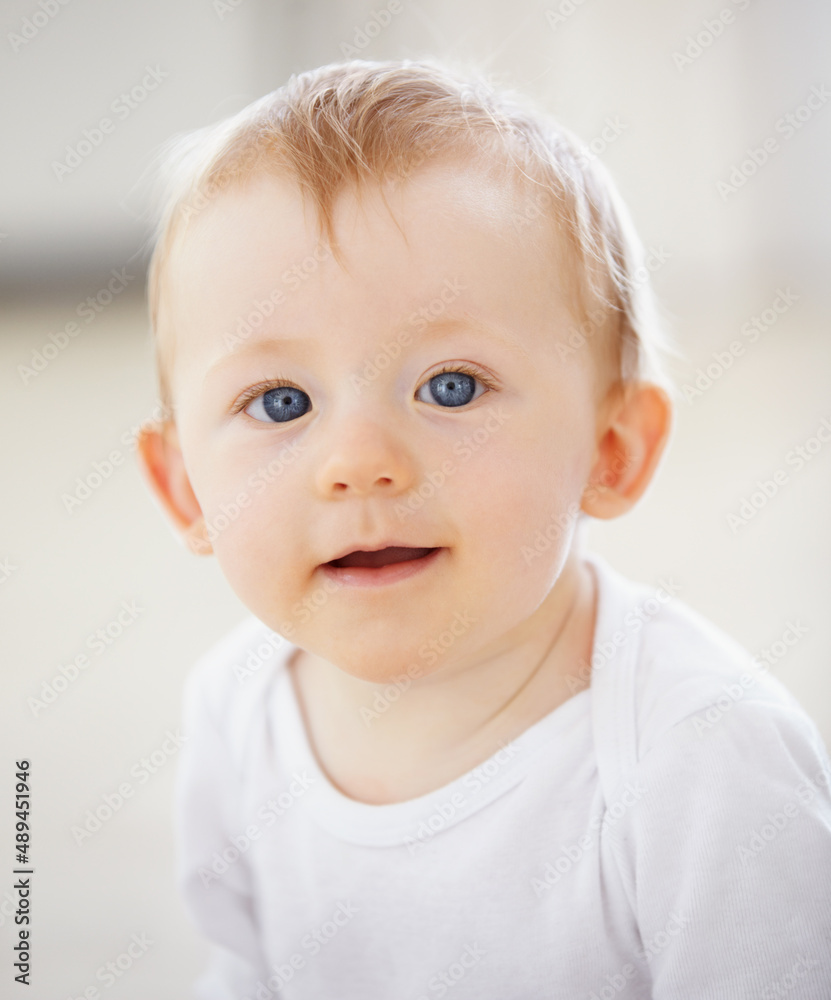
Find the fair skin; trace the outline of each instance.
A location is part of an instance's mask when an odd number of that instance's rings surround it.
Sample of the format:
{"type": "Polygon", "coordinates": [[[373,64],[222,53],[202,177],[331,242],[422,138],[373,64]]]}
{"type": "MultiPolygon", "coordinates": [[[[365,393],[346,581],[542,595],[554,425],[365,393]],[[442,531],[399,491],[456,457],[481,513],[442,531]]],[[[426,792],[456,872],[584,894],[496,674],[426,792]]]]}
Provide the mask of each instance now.
{"type": "Polygon", "coordinates": [[[326,775],[345,795],[377,805],[427,794],[470,770],[577,692],[579,668],[591,655],[595,605],[592,576],[580,553],[580,516],[617,517],[637,502],[654,473],[669,432],[670,406],[664,391],[645,383],[610,393],[610,375],[589,347],[564,355],[555,349],[580,322],[565,291],[563,252],[539,221],[516,227],[523,195],[469,162],[434,162],[397,185],[369,188],[361,202],[348,190],[335,201],[335,232],[346,267],[320,252],[314,213],[289,180],[262,176],[215,199],[175,244],[166,275],[165,319],[176,342],[172,384],[175,420],[144,432],[138,446],[145,475],[174,524],[194,551],[213,551],[236,594],[259,619],[301,647],[289,666],[312,747],[326,775]],[[391,539],[413,547],[440,548],[437,559],[411,577],[375,586],[356,586],[321,565],[350,549],[372,549],[391,539]],[[236,344],[227,335],[278,287],[287,293],[268,318],[236,344]],[[407,693],[367,725],[362,709],[410,668],[407,693]],[[282,395],[298,416],[276,422],[262,395],[276,379],[296,386],[282,395]],[[442,387],[460,367],[475,372],[459,405],[443,405],[442,387]],[[563,524],[548,550],[529,559],[536,535],[563,524]],[[291,286],[281,276],[309,257],[314,261],[291,286]],[[411,319],[427,306],[428,323],[411,319]],[[270,481],[257,474],[272,462],[270,481]]]}

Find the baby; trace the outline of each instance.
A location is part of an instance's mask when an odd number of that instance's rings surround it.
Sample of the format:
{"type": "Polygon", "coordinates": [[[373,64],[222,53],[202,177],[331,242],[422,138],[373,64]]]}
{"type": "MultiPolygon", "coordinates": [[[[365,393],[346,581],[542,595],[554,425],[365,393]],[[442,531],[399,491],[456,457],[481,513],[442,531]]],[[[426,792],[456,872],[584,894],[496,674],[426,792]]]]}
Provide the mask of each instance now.
{"type": "Polygon", "coordinates": [[[203,1000],[426,1000],[750,998],[831,997],[831,763],[816,726],[793,696],[743,649],[677,600],[674,580],[635,585],[584,548],[585,525],[630,511],[653,478],[670,430],[671,396],[660,366],[664,352],[638,241],[610,178],[574,137],[520,99],[432,61],[352,61],[301,74],[231,118],[173,142],[148,284],[162,396],[172,416],[140,438],[142,470],[169,518],[193,552],[214,553],[233,590],[253,614],[195,664],[186,681],[176,818],[181,892],[213,952],[193,995],[203,1000]]]}

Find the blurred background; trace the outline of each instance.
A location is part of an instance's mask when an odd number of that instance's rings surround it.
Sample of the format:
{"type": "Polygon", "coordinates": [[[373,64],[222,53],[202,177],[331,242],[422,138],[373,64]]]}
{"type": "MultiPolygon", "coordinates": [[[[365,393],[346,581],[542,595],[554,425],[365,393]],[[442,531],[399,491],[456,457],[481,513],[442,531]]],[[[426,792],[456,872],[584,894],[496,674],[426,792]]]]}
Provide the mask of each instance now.
{"type": "Polygon", "coordinates": [[[464,60],[534,97],[582,138],[611,170],[656,261],[652,278],[683,356],[673,370],[681,392],[671,448],[646,499],[625,519],[592,526],[593,544],[619,571],[650,584],[670,575],[684,599],[758,655],[771,649],[771,671],[801,701],[831,745],[831,683],[829,676],[831,569],[831,421],[829,311],[831,76],[831,7],[816,0],[686,0],[589,0],[440,2],[436,0],[144,0],[5,0],[2,9],[2,184],[0,188],[0,402],[4,442],[0,574],[4,682],[0,934],[4,968],[0,994],[10,996],[12,814],[13,761],[32,760],[34,981],[38,998],[81,998],[103,965],[122,956],[133,935],[146,934],[152,945],[104,991],[110,1000],[183,998],[206,955],[175,892],[170,818],[182,681],[193,660],[247,614],[211,560],[191,556],[179,545],[150,498],[135,464],[134,433],[158,406],[144,296],[147,224],[142,178],[158,146],[173,134],[217,121],[285,82],[290,74],[347,57],[386,58],[433,56],[464,60]],[[79,840],[84,817],[127,781],[134,792],[100,829],[79,840]],[[61,666],[68,681],[50,702],[46,698],[61,666]],[[787,647],[781,638],[796,624],[800,639],[787,647]],[[72,675],[72,663],[86,651],[89,665],[72,675]],[[101,628],[106,636],[93,651],[86,640],[101,628]]]}

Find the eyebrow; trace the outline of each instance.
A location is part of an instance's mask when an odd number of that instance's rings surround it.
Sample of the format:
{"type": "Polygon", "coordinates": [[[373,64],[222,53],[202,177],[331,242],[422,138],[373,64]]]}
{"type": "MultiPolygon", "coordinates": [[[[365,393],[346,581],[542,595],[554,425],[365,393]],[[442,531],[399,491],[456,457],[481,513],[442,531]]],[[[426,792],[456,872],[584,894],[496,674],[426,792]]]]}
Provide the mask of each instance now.
{"type": "MultiPolygon", "coordinates": [[[[469,332],[475,335],[482,334],[509,350],[527,355],[527,350],[500,328],[479,320],[470,320],[448,317],[428,321],[426,328],[415,331],[410,330],[412,323],[401,324],[397,333],[392,333],[390,339],[398,342],[404,333],[409,333],[412,339],[403,346],[411,346],[415,343],[435,340],[460,332],[469,332]]],[[[250,354],[271,353],[281,353],[288,349],[301,345],[315,345],[321,343],[321,339],[313,337],[270,337],[261,336],[248,341],[240,347],[221,355],[208,369],[205,375],[205,381],[217,370],[222,368],[233,359],[245,357],[250,354]]]]}
{"type": "Polygon", "coordinates": [[[320,343],[317,338],[292,337],[260,337],[247,342],[242,346],[226,352],[219,357],[210,365],[205,374],[204,382],[218,370],[224,367],[234,359],[243,358],[251,354],[273,353],[282,352],[295,345],[320,343]]]}
{"type": "Polygon", "coordinates": [[[483,334],[511,350],[527,354],[526,348],[520,344],[502,328],[478,319],[469,321],[459,318],[448,317],[431,321],[425,330],[419,331],[417,335],[420,340],[433,340],[460,331],[465,332],[470,331],[476,335],[483,334]]]}

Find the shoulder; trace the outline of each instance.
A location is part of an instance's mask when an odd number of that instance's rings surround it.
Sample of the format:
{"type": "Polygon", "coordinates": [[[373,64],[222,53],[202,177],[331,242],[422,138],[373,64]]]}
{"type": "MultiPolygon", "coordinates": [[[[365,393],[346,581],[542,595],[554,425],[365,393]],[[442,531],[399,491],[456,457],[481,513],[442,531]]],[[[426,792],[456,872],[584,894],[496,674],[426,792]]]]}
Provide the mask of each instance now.
{"type": "MultiPolygon", "coordinates": [[[[831,882],[831,766],[818,732],[807,714],[780,701],[751,698],[736,701],[719,716],[688,715],[656,737],[627,778],[628,799],[609,811],[609,837],[653,974],[655,998],[686,996],[769,996],[759,986],[777,981],[801,953],[816,959],[828,952],[831,882]],[[700,979],[706,969],[707,989],[700,979]]],[[[828,996],[828,965],[823,975],[816,960],[803,996],[828,996]]]]}
{"type": "Polygon", "coordinates": [[[185,678],[183,690],[184,727],[191,728],[208,725],[227,740],[237,734],[246,732],[266,703],[265,693],[296,647],[257,618],[252,615],[242,621],[206,650],[192,665],[185,678]]]}
{"type": "MultiPolygon", "coordinates": [[[[681,587],[672,579],[661,580],[652,586],[627,580],[601,560],[592,558],[605,605],[598,627],[598,643],[610,643],[618,654],[608,657],[608,668],[618,670],[629,669],[638,760],[680,723],[701,735],[729,714],[781,720],[787,719],[812,738],[818,738],[814,722],[786,686],[771,673],[771,663],[753,657],[747,649],[680,599],[681,587]]],[[[799,641],[799,624],[785,631],[784,645],[792,645],[799,641]]]]}
{"type": "Polygon", "coordinates": [[[707,996],[758,996],[760,984],[775,982],[794,963],[798,947],[813,958],[827,950],[831,873],[831,762],[816,723],[761,659],[756,661],[742,646],[668,592],[673,588],[630,583],[603,563],[597,566],[601,601],[598,607],[597,658],[592,677],[595,748],[607,808],[602,825],[637,924],[653,976],[655,997],[701,996],[701,969],[707,969],[707,996]]]}
{"type": "Polygon", "coordinates": [[[814,724],[801,704],[771,671],[771,663],[753,656],[735,640],[681,601],[674,601],[644,629],[637,671],[636,688],[639,707],[640,749],[644,753],[668,730],[687,719],[696,731],[704,730],[741,706],[752,714],[770,715],[779,718],[790,717],[812,728],[814,724]]]}

